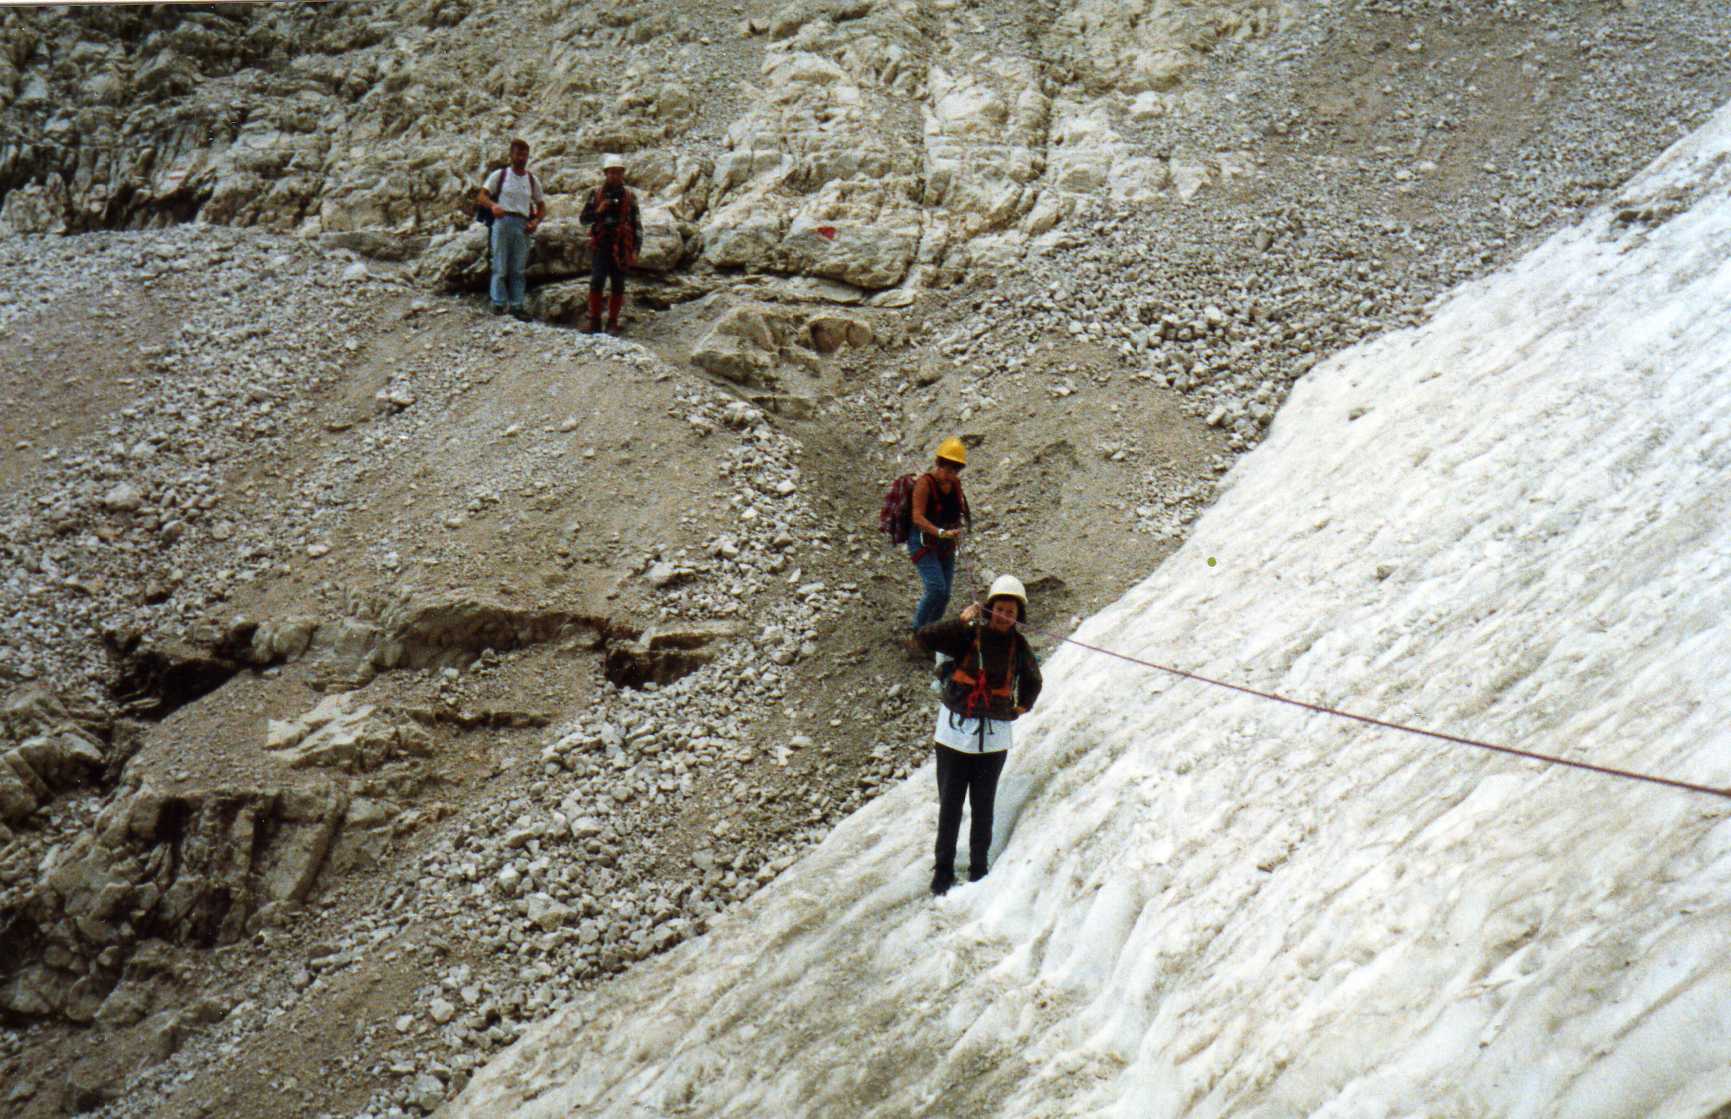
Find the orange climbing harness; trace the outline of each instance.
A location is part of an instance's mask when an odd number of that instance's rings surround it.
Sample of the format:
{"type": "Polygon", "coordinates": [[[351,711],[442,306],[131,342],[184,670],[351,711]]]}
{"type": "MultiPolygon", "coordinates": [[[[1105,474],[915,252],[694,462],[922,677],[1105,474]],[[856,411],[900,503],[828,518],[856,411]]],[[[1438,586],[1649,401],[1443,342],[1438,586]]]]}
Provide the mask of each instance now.
{"type": "Polygon", "coordinates": [[[957,662],[951,676],[952,684],[966,690],[963,706],[963,717],[983,720],[988,717],[992,702],[999,699],[1012,699],[1016,682],[1017,650],[1014,644],[1016,637],[1012,633],[1009,660],[1001,685],[993,687],[983,660],[980,626],[976,631],[972,650],[957,662]]]}

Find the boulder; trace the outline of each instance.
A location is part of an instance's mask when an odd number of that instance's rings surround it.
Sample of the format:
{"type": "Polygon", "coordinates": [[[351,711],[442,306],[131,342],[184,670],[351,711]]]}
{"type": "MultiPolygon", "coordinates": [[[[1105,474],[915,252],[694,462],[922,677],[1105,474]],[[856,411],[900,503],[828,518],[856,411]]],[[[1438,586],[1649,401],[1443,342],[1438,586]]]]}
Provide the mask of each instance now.
{"type": "Polygon", "coordinates": [[[397,757],[426,755],[430,750],[430,738],[426,731],[413,721],[393,717],[373,705],[359,703],[350,692],[329,696],[300,720],[268,722],[266,748],[279,755],[289,768],[323,767],[355,772],[368,772],[397,757]]]}
{"type": "Polygon", "coordinates": [[[100,777],[106,761],[102,748],[78,730],[69,728],[50,735],[37,735],[0,755],[0,822],[13,825],[23,823],[39,807],[61,792],[91,783],[100,777]]]}
{"type": "Polygon", "coordinates": [[[855,317],[835,314],[813,316],[805,326],[811,347],[821,354],[830,354],[844,347],[864,347],[873,341],[874,335],[870,325],[863,320],[855,317]]]}
{"type": "Polygon", "coordinates": [[[862,203],[837,190],[824,193],[802,211],[779,246],[778,261],[782,270],[838,280],[870,291],[892,287],[906,278],[921,240],[922,224],[917,208],[892,204],[887,198],[873,199],[862,203]]]}
{"type": "Polygon", "coordinates": [[[729,309],[692,349],[691,360],[701,369],[735,383],[772,388],[778,381],[771,373],[776,364],[777,341],[761,306],[748,304],[729,309]]]}

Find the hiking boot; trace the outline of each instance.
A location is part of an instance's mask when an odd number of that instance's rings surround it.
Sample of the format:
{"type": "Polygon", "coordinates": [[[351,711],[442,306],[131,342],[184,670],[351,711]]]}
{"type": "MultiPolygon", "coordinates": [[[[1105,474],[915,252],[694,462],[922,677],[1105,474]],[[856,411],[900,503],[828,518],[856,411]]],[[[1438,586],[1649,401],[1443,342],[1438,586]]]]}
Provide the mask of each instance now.
{"type": "Polygon", "coordinates": [[[904,638],[901,643],[903,648],[910,660],[916,663],[924,663],[928,653],[920,643],[917,637],[911,635],[904,638]]]}
{"type": "Polygon", "coordinates": [[[939,868],[934,873],[930,888],[932,896],[940,897],[946,894],[955,884],[955,879],[953,873],[939,868]]]}
{"type": "Polygon", "coordinates": [[[970,868],[968,879],[970,883],[978,882],[987,877],[988,871],[985,869],[974,869],[970,868]]]}
{"type": "Polygon", "coordinates": [[[607,333],[616,335],[621,334],[620,317],[624,301],[623,295],[611,295],[608,302],[608,310],[607,333]]]}
{"type": "Polygon", "coordinates": [[[516,320],[522,322],[527,322],[532,321],[531,317],[524,308],[512,308],[509,313],[516,320]]]}
{"type": "Polygon", "coordinates": [[[494,303],[491,308],[491,313],[495,316],[500,316],[504,314],[506,310],[505,305],[494,303]]]}

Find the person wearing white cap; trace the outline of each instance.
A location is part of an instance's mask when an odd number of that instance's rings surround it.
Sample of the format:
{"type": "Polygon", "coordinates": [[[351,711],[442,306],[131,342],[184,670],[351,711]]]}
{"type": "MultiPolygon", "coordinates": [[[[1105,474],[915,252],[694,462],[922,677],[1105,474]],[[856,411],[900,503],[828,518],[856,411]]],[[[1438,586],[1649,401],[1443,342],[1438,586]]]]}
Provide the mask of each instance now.
{"type": "Polygon", "coordinates": [[[970,604],[956,620],[930,624],[917,631],[916,640],[927,650],[952,658],[934,735],[940,805],[931,893],[943,896],[955,883],[956,848],[964,799],[970,806],[969,881],[978,881],[987,875],[996,787],[1011,743],[1013,721],[1032,708],[1043,686],[1040,670],[1028,642],[1016,628],[1026,617],[1027,597],[1021,581],[1007,574],[994,580],[984,605],[970,604]]]}
{"type": "Polygon", "coordinates": [[[594,192],[582,211],[581,220],[590,227],[590,242],[593,253],[586,332],[595,333],[600,329],[603,289],[611,282],[611,295],[608,305],[607,332],[620,332],[619,316],[624,302],[625,271],[635,265],[642,239],[640,214],[636,196],[625,184],[625,161],[621,156],[609,154],[603,160],[604,181],[594,192]]]}

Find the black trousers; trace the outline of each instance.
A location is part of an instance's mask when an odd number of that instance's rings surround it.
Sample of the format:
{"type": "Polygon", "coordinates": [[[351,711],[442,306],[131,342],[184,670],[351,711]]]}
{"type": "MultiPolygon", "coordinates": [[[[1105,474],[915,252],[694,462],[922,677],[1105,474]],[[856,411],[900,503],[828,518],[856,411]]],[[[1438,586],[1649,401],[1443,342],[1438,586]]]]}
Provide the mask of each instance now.
{"type": "Polygon", "coordinates": [[[594,250],[590,282],[590,292],[600,293],[610,280],[613,296],[622,296],[625,288],[625,270],[615,261],[614,246],[610,241],[604,240],[594,250]]]}
{"type": "Polygon", "coordinates": [[[970,846],[970,878],[984,877],[988,868],[987,860],[992,834],[994,803],[997,786],[1008,752],[966,753],[937,744],[935,748],[940,806],[935,854],[936,874],[946,877],[952,875],[964,799],[969,802],[971,813],[969,838],[970,846]]]}

